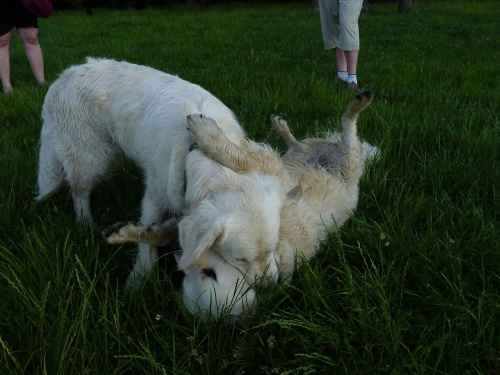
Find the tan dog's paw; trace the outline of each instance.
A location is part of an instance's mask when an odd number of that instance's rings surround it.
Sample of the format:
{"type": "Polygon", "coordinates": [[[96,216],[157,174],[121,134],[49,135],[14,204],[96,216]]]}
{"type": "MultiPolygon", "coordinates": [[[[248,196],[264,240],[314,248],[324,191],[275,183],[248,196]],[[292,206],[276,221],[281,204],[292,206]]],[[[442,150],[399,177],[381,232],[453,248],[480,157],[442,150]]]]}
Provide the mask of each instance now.
{"type": "Polygon", "coordinates": [[[271,115],[271,119],[274,129],[277,133],[286,143],[289,148],[294,146],[299,143],[295,137],[294,137],[289,128],[286,120],[278,115],[271,115]]]}
{"type": "Polygon", "coordinates": [[[280,116],[278,115],[271,115],[271,119],[274,130],[279,134],[280,134],[284,131],[289,131],[288,124],[287,126],[287,121],[280,116]]]}
{"type": "Polygon", "coordinates": [[[356,99],[360,101],[363,106],[365,107],[370,104],[373,98],[373,93],[369,91],[364,91],[356,95],[356,99]]]}
{"type": "Polygon", "coordinates": [[[202,150],[204,149],[203,145],[211,142],[218,137],[223,133],[214,120],[208,117],[199,114],[187,116],[188,129],[192,135],[195,141],[202,150]]]}
{"type": "Polygon", "coordinates": [[[120,222],[109,227],[102,232],[103,237],[107,243],[112,244],[122,244],[128,242],[128,238],[123,234],[126,233],[126,227],[135,225],[130,222],[120,222]]]}
{"type": "Polygon", "coordinates": [[[351,103],[347,111],[348,112],[349,112],[351,116],[355,116],[359,115],[360,112],[370,105],[372,101],[374,96],[372,92],[368,91],[364,91],[360,93],[359,93],[351,103]]]}

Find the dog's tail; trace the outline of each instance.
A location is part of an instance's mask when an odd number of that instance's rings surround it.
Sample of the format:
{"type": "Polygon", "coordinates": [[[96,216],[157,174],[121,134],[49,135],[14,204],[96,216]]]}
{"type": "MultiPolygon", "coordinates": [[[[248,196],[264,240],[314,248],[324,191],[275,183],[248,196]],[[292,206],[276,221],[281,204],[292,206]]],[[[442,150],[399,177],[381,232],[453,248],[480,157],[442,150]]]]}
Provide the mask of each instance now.
{"type": "Polygon", "coordinates": [[[372,92],[364,91],[357,95],[348,107],[341,120],[342,126],[342,133],[340,146],[343,152],[344,158],[340,172],[346,184],[357,184],[362,174],[364,165],[363,148],[357,135],[357,127],[356,122],[360,112],[369,106],[372,100],[373,96],[372,92]]]}
{"type": "Polygon", "coordinates": [[[42,135],[40,143],[39,166],[37,182],[37,195],[35,198],[36,201],[40,201],[56,192],[63,184],[64,180],[64,174],[63,167],[56,153],[53,141],[48,134],[44,133],[44,129],[42,129],[42,135]]]}

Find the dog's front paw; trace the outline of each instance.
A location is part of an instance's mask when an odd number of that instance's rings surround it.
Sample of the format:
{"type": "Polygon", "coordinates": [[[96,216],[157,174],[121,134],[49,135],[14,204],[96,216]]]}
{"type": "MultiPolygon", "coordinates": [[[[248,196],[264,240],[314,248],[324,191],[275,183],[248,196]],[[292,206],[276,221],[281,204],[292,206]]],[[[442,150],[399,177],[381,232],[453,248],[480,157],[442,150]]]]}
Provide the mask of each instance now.
{"type": "Polygon", "coordinates": [[[188,127],[187,128],[188,131],[192,132],[192,129],[196,127],[196,125],[203,121],[203,115],[201,114],[192,114],[187,116],[187,123],[188,127]]]}
{"type": "Polygon", "coordinates": [[[102,232],[102,235],[105,240],[108,244],[121,244],[125,242],[127,242],[126,238],[123,236],[122,231],[124,228],[133,224],[129,222],[120,222],[109,227],[102,232]]]}
{"type": "Polygon", "coordinates": [[[286,120],[281,117],[282,116],[276,115],[272,115],[271,118],[272,124],[274,129],[278,134],[282,134],[284,132],[288,132],[289,128],[286,120]]]}
{"type": "Polygon", "coordinates": [[[195,138],[200,136],[206,128],[208,128],[214,124],[215,124],[214,120],[213,120],[208,117],[204,116],[201,114],[193,114],[187,116],[187,123],[188,127],[187,127],[190,132],[195,138]]]}
{"type": "Polygon", "coordinates": [[[219,128],[214,120],[210,118],[200,114],[196,114],[187,116],[187,120],[188,128],[193,137],[195,142],[203,149],[203,144],[206,143],[211,142],[210,139],[217,136],[222,130],[219,128]]]}

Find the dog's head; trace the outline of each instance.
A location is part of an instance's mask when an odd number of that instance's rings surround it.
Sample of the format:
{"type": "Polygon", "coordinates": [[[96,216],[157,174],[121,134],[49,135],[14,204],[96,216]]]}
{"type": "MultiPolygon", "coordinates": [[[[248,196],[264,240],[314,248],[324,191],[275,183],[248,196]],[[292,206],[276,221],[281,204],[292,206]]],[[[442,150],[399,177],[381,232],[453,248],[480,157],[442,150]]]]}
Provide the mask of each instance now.
{"type": "Polygon", "coordinates": [[[184,270],[194,263],[206,251],[210,249],[220,254],[222,258],[245,275],[248,283],[253,284],[256,279],[264,278],[263,285],[270,280],[277,282],[279,275],[279,257],[275,250],[278,244],[281,219],[281,210],[284,204],[297,200],[301,194],[301,188],[295,188],[287,194],[274,176],[254,175],[236,189],[227,189],[216,192],[206,197],[187,214],[179,223],[179,238],[183,252],[179,262],[179,269],[184,270]]]}
{"type": "Polygon", "coordinates": [[[246,317],[251,315],[257,303],[255,292],[247,282],[243,274],[236,268],[227,263],[219,254],[212,250],[208,250],[201,255],[196,261],[188,267],[184,268],[185,276],[183,280],[183,302],[188,311],[194,315],[200,314],[204,317],[212,316],[217,317],[222,314],[240,317],[246,317]]]}

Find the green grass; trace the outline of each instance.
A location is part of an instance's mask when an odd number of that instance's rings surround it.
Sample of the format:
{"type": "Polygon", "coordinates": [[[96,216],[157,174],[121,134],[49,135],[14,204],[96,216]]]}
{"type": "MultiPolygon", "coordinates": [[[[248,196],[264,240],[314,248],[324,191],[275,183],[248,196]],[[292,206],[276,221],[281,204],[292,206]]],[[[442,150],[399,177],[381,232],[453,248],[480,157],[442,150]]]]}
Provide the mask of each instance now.
{"type": "MultiPolygon", "coordinates": [[[[339,233],[332,233],[316,258],[296,271],[292,284],[262,296],[254,319],[234,327],[225,320],[208,322],[190,317],[177,296],[181,278],[171,254],[165,254],[142,292],[125,297],[119,292],[133,264],[134,246],[113,247],[103,244],[99,230],[118,220],[138,220],[142,189],[141,171],[129,164],[114,178],[94,190],[92,206],[97,227],[88,229],[77,226],[68,188],[41,204],[33,204],[41,123],[40,112],[47,87],[36,86],[18,37],[12,38],[11,49],[13,95],[0,96],[0,374],[357,374],[380,373],[403,374],[500,374],[500,227],[499,216],[500,107],[498,1],[416,2],[410,14],[398,15],[395,3],[372,4],[372,13],[360,16],[362,45],[358,73],[361,86],[376,93],[373,105],[359,116],[359,131],[364,139],[381,147],[383,157],[363,176],[358,211],[339,233]]],[[[353,96],[333,84],[335,69],[332,53],[323,50],[318,14],[311,13],[307,3],[259,5],[233,4],[211,6],[207,12],[199,12],[196,5],[179,5],[166,10],[118,11],[95,10],[92,18],[81,12],[57,12],[40,23],[40,38],[45,57],[47,79],[51,82],[68,66],[84,62],[85,56],[103,56],[151,66],[178,75],[208,89],[234,110],[250,136],[282,149],[284,145],[270,129],[269,115],[276,113],[286,117],[298,139],[338,129],[340,116],[353,96]]]]}

